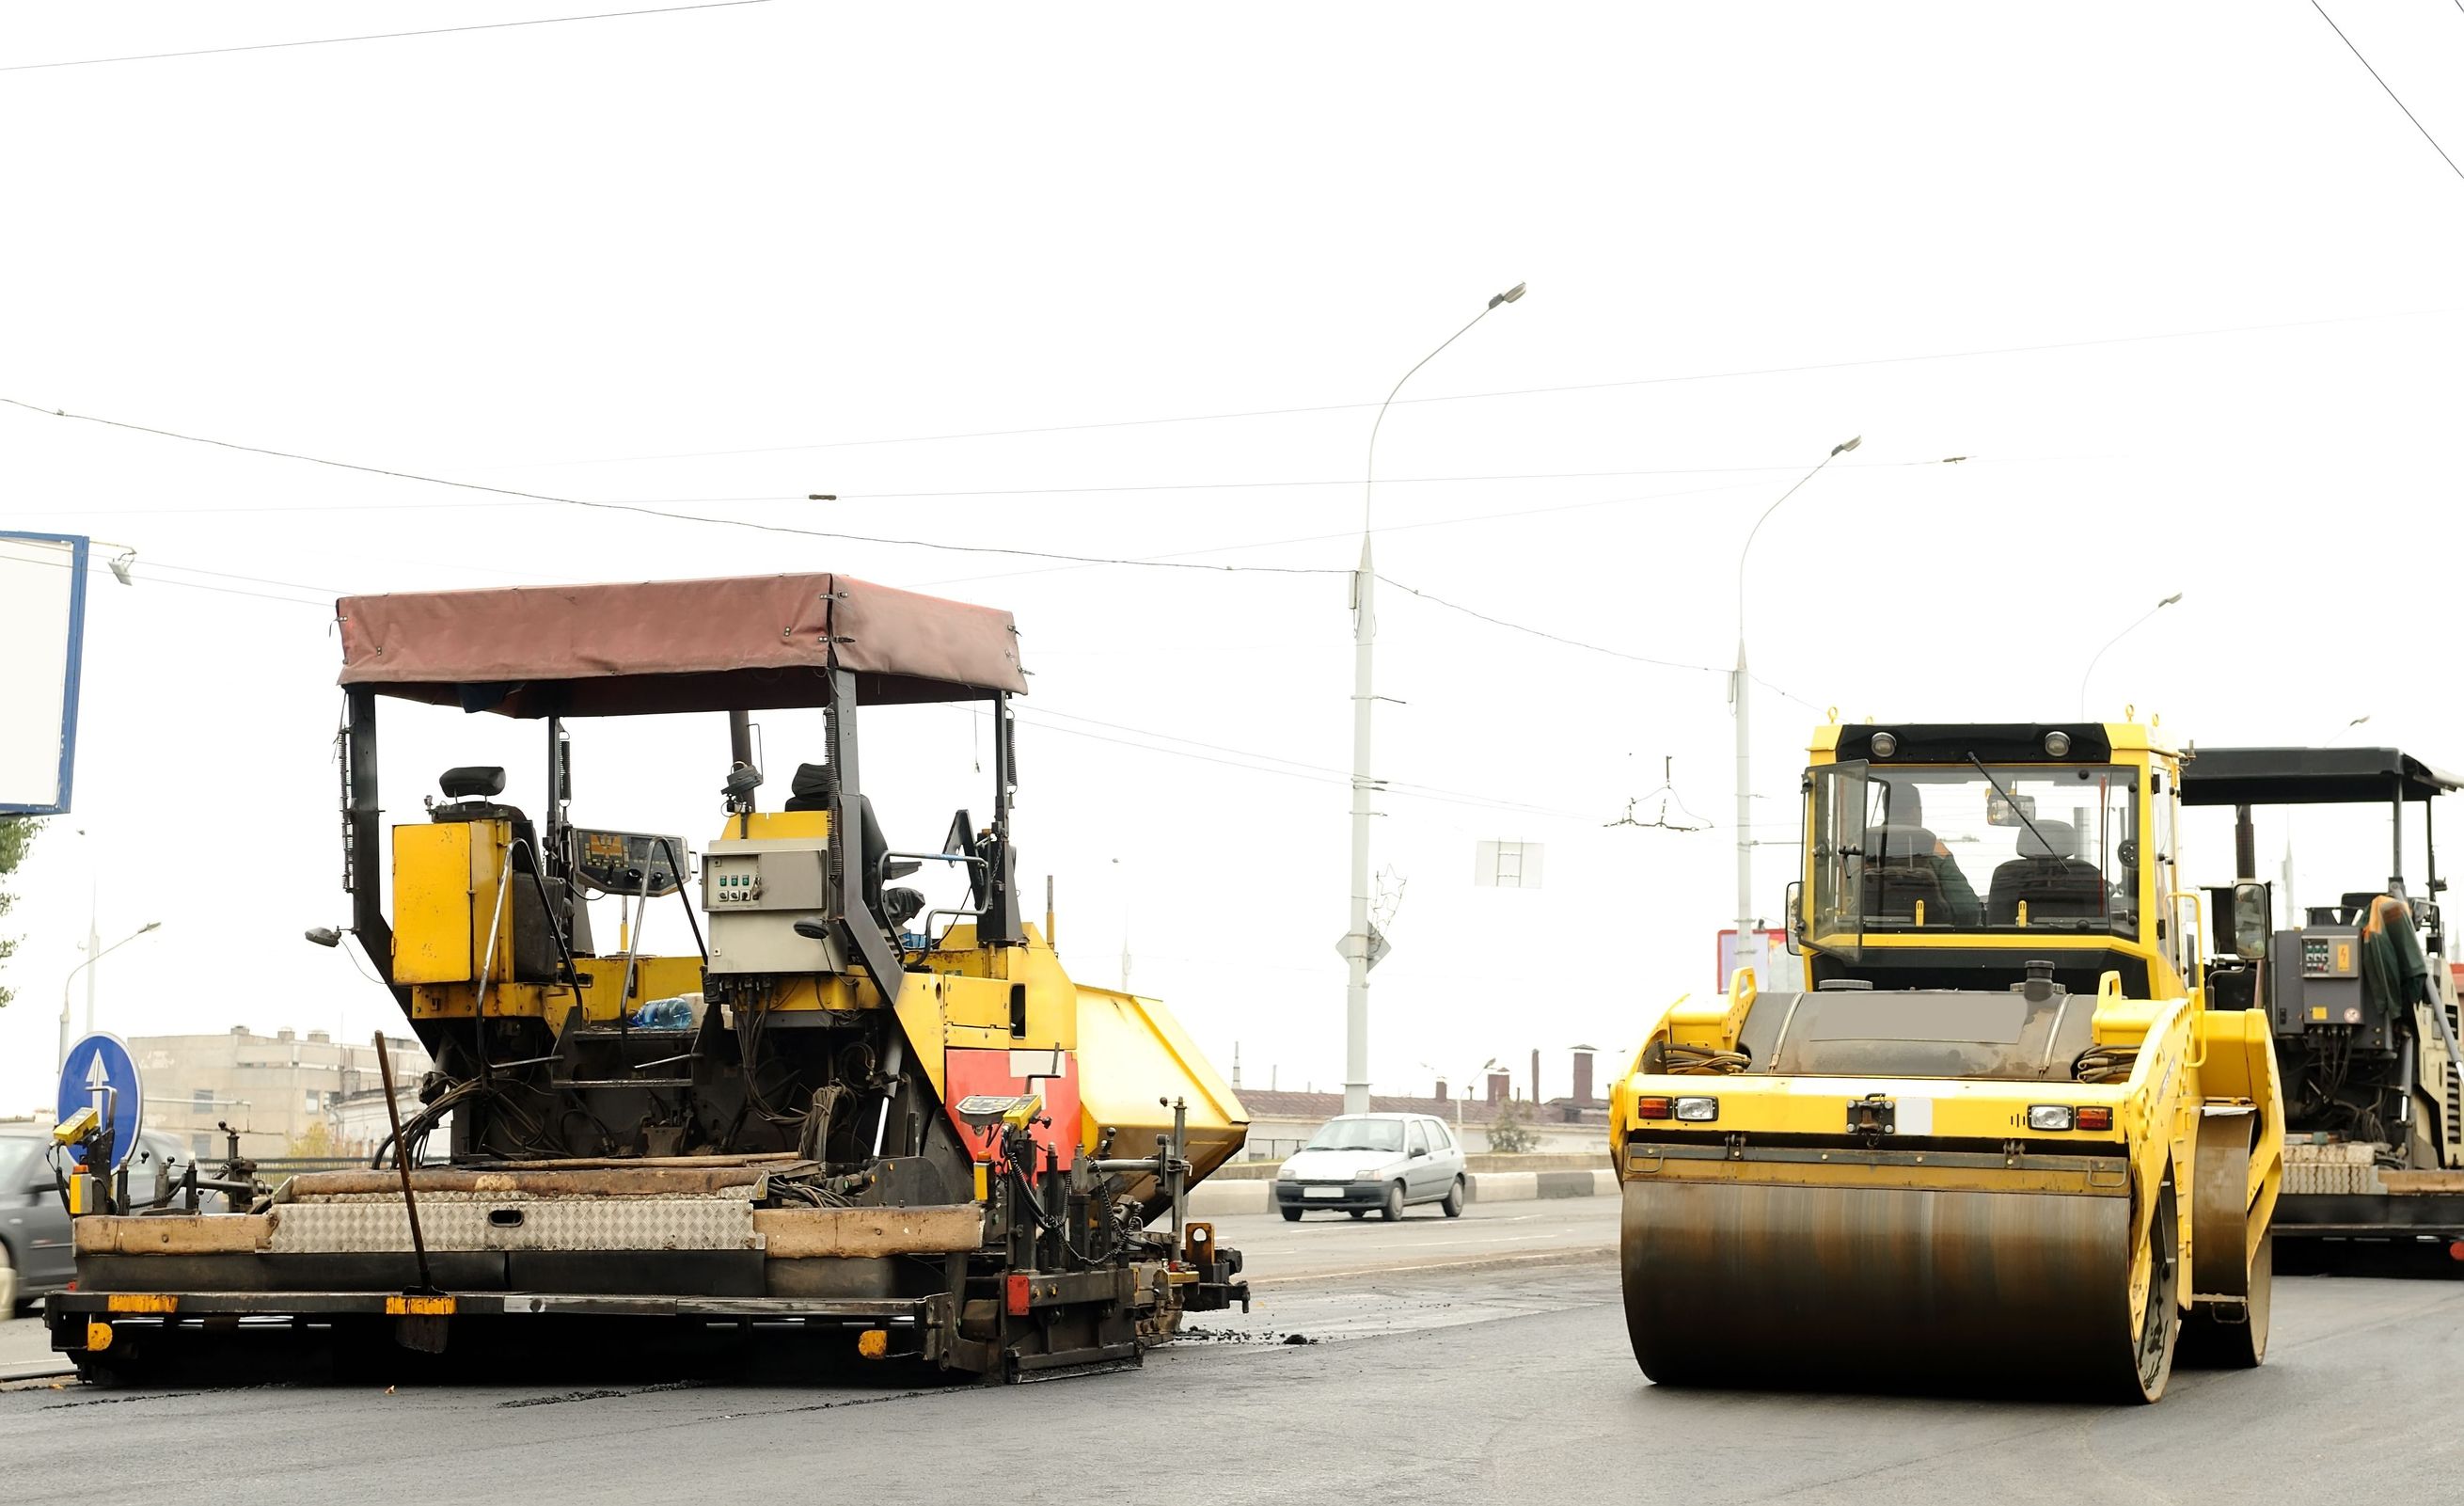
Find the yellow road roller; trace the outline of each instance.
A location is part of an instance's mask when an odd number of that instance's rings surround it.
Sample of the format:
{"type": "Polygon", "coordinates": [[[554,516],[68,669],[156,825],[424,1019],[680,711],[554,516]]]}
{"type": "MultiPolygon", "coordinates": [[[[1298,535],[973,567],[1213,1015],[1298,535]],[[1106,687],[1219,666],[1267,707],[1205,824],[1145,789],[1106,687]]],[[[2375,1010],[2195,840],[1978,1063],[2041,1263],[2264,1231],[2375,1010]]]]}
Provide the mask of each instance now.
{"type": "Polygon", "coordinates": [[[1658,1384],[1983,1389],[2152,1403],[2177,1362],[2250,1367],[2264,1359],[2269,1320],[2270,1223],[2282,1177],[2283,1109],[2269,1023],[2261,1010],[2222,1007],[2206,992],[2206,898],[2180,876],[2176,815],[2184,759],[2151,725],[2086,723],[1827,725],[1816,732],[1804,780],[1804,869],[1789,891],[1790,948],[1804,959],[1802,991],[1765,991],[1740,967],[1722,997],[1678,1000],[1657,1019],[1612,1101],[1613,1151],[1622,1185],[1622,1296],[1639,1367],[1658,1384]]]}

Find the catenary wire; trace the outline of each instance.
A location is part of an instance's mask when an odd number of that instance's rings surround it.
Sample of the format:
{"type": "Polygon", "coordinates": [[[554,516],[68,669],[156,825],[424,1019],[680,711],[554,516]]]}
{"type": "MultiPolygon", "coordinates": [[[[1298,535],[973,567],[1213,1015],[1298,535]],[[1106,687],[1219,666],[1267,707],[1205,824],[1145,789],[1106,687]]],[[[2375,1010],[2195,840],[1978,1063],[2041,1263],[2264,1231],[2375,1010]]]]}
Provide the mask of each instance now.
{"type": "Polygon", "coordinates": [[[484,493],[539,503],[550,503],[593,510],[627,513],[704,525],[732,527],[770,533],[968,554],[995,555],[1092,565],[1111,565],[1210,573],[1260,573],[1292,575],[1349,575],[1348,568],[1305,566],[1206,565],[1184,562],[1146,561],[1020,548],[894,538],[671,511],[634,503],[579,498],[497,487],[176,432],[132,422],[42,407],[13,397],[0,396],[0,402],[38,414],[90,423],[183,441],[370,475],[484,493]]]}
{"type": "MultiPolygon", "coordinates": [[[[148,584],[278,602],[330,610],[331,601],[317,601],[194,582],[165,579],[149,574],[145,579],[148,584]]],[[[24,557],[11,562],[44,567],[74,569],[72,562],[24,557]]],[[[87,574],[110,574],[107,561],[89,557],[87,574]]],[[[145,559],[140,562],[149,570],[167,568],[186,568],[145,559]]],[[[195,573],[222,576],[224,572],[195,570],[195,573]]],[[[226,576],[231,579],[254,580],[258,578],[243,576],[226,576]]],[[[284,582],[261,582],[273,585],[292,585],[284,582]]]]}
{"type": "MultiPolygon", "coordinates": [[[[2464,167],[2459,166],[2392,88],[2317,0],[2311,0],[2313,7],[2375,80],[2458,178],[2464,181],[2464,167]]],[[[2458,10],[2464,10],[2464,0],[2458,0],[2458,10]]]]}
{"type": "MultiPolygon", "coordinates": [[[[1167,757],[1178,757],[1243,769],[1249,772],[1341,787],[1352,783],[1349,774],[1320,774],[1305,766],[1290,768],[1271,767],[1213,755],[1132,741],[1084,729],[1045,723],[1044,730],[1119,745],[1167,757]]],[[[1402,798],[1443,804],[1551,816],[1571,820],[1590,820],[1588,814],[1455,792],[1397,781],[1376,780],[1379,790],[1402,798]]],[[[1133,728],[1143,737],[1195,742],[1133,728]]],[[[1235,749],[1219,749],[1247,758],[1264,757],[1235,749]]]]}
{"type": "Polygon", "coordinates": [[[184,50],[157,53],[0,65],[0,72],[32,71],[264,51],[518,28],[604,19],[626,18],[765,4],[771,0],[703,0],[699,3],[607,12],[534,18],[395,32],[184,50]]]}
{"type": "MultiPolygon", "coordinates": [[[[1584,641],[1495,616],[1433,594],[1380,573],[1376,579],[1419,598],[1496,626],[1581,650],[1661,668],[1725,675],[1734,671],[1712,666],[1656,658],[1584,641]]],[[[1822,711],[1810,701],[1757,675],[1749,675],[1753,682],[1810,710],[1822,711]]]]}
{"type": "MultiPolygon", "coordinates": [[[[2269,332],[2453,312],[2445,308],[2145,333],[2083,340],[1922,353],[1769,367],[1745,368],[1553,386],[1397,398],[1395,406],[1462,402],[1708,381],[1733,380],[1885,365],[2052,352],[2111,345],[2269,332]]],[[[1339,403],[1138,418],[705,451],[562,459],[472,469],[511,470],[612,463],[630,463],[1009,437],[1362,410],[1380,406],[1370,402],[1339,403]]]]}
{"type": "MultiPolygon", "coordinates": [[[[1272,764],[1278,764],[1317,775],[1330,776],[1328,783],[1350,784],[1350,771],[1251,750],[1234,747],[1026,704],[1018,709],[1033,720],[1057,717],[1067,720],[1272,764]]],[[[1411,781],[1377,778],[1373,781],[1379,788],[1399,793],[1448,797],[1463,801],[1555,815],[1572,815],[1555,809],[1411,781]]]]}
{"type": "MultiPolygon", "coordinates": [[[[587,504],[612,506],[753,505],[841,501],[947,499],[1285,489],[1352,488],[1360,485],[1356,478],[1177,482],[891,492],[840,492],[818,498],[811,494],[780,494],[607,498],[587,504]]],[[[402,511],[448,511],[464,508],[552,506],[575,504],[544,494],[517,494],[506,498],[462,502],[331,502],[270,505],[78,509],[76,516],[193,516],[402,511]]],[[[1380,478],[1378,485],[1444,485],[1552,480],[1787,473],[1799,469],[1799,463],[1781,465],[1680,467],[1580,472],[1462,475],[1380,478]]],[[[2090,457],[2068,456],[2003,457],[1960,455],[1949,457],[1859,463],[1843,469],[1914,468],[1955,463],[2062,463],[2090,457]]],[[[51,516],[45,510],[20,510],[0,517],[51,516]]],[[[1380,533],[1427,523],[1380,524],[1380,533]]],[[[467,484],[425,476],[409,477],[450,485],[467,484]]],[[[1549,510],[1543,508],[1485,517],[1509,517],[1549,510]]],[[[1355,535],[1313,535],[1304,542],[1355,535]]]]}

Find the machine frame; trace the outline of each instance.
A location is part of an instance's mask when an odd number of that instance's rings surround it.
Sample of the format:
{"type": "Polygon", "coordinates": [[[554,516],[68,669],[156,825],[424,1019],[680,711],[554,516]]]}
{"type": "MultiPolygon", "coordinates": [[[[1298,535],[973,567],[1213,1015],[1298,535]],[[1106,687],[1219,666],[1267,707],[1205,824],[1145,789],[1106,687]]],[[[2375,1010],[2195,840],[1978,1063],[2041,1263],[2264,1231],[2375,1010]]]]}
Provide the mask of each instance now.
{"type": "MultiPolygon", "coordinates": [[[[2210,887],[2219,918],[2235,902],[2262,904],[2267,920],[2213,964],[2246,1007],[2272,1023],[2282,1078],[2306,1087],[2288,1103],[2288,1185],[2278,1206],[2277,1231],[2291,1239],[2464,1242],[2464,1051],[2457,1050],[2458,995],[2439,896],[2448,886],[2437,870],[2434,814],[2437,798],[2464,787],[2464,781],[2397,748],[2248,747],[2201,748],[2183,766],[2184,806],[2231,808],[2235,815],[2235,883],[2210,887]],[[2337,905],[2306,907],[2305,915],[2275,919],[2273,887],[2257,879],[2253,811],[2257,807],[2372,806],[2388,807],[2391,835],[2388,877],[2379,891],[2345,893],[2337,905]],[[2287,1017],[2307,983],[2304,937],[2359,934],[2377,894],[2402,902],[2427,954],[2429,997],[2410,1001],[2406,1025],[2287,1017]],[[2353,1106],[2333,1094],[2315,1103],[2306,1090],[2320,1051],[2340,1039],[2349,1073],[2357,1035],[2381,1036],[2360,1051],[2362,1080],[2342,1096],[2398,1095],[2393,1141],[2368,1141],[2338,1123],[2353,1106]],[[2413,805],[2421,809],[2425,880],[2421,896],[2410,895],[2406,875],[2406,811],[2413,805]]],[[[2220,939],[2236,935],[2219,923],[2220,939]]]]}
{"type": "Polygon", "coordinates": [[[900,1357],[993,1381],[1133,1363],[1186,1312],[1247,1302],[1239,1255],[1186,1217],[1185,1188],[1239,1149],[1246,1114],[1158,1003],[1072,984],[1045,938],[1021,917],[1010,827],[1017,767],[1010,697],[1026,688],[1008,614],[825,575],[345,598],[341,808],[353,932],[437,1065],[368,1170],[298,1175],[236,1216],[112,1207],[77,1219],[78,1286],[48,1310],[54,1343],[95,1376],[142,1376],[167,1353],[210,1347],[237,1317],[327,1326],[364,1350],[374,1324],[408,1350],[594,1319],[780,1322],[848,1332],[867,1358],[900,1357]],[[574,827],[565,718],[722,712],[729,721],[724,826],[703,872],[695,956],[594,952],[583,891],[692,900],[684,839],[574,827]],[[979,832],[962,809],[939,853],[887,852],[863,791],[857,722],[866,705],[988,701],[995,720],[993,818],[979,832]],[[380,780],[380,697],[543,721],[547,744],[545,837],[500,795],[501,768],[452,768],[425,823],[385,824],[380,780]],[[824,762],[786,811],[760,812],[748,714],[802,706],[824,711],[824,762]],[[968,875],[968,901],[902,940],[914,909],[883,885],[917,861],[945,861],[968,875]],[[453,1148],[444,1166],[413,1154],[450,1111],[453,1148]],[[719,956],[730,933],[759,943],[719,956]],[[388,830],[395,892],[384,894],[388,830]]]}

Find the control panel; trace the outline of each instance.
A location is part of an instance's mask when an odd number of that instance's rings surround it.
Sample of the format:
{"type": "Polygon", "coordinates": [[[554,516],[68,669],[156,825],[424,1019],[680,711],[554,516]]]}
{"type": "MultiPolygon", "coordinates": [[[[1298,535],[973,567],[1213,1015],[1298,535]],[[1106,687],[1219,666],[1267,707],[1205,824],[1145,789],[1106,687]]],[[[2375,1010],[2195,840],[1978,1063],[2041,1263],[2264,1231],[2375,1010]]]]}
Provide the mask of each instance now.
{"type": "Polygon", "coordinates": [[[2367,996],[2362,966],[2363,938],[2359,929],[2351,926],[2314,925],[2277,934],[2271,949],[2271,1008],[2274,1029],[2278,1035],[2297,1036],[2317,1032],[2333,1032],[2348,1036],[2352,1049],[2365,1052],[2393,1051],[2402,1037],[2383,1002],[2367,996]]]}
{"type": "Polygon", "coordinates": [[[723,909],[740,909],[760,903],[764,893],[760,857],[756,854],[712,855],[706,860],[704,870],[707,908],[715,911],[723,909]]]}
{"type": "Polygon", "coordinates": [[[2358,935],[2350,930],[2317,928],[2301,933],[2302,974],[2305,979],[2352,978],[2359,976],[2358,935]]]}
{"type": "Polygon", "coordinates": [[[680,869],[689,864],[688,848],[681,837],[577,827],[570,830],[574,876],[587,892],[610,896],[662,897],[677,893],[684,883],[680,869]]]}
{"type": "Polygon", "coordinates": [[[776,813],[765,818],[758,812],[746,826],[755,835],[723,837],[712,843],[702,860],[700,875],[702,906],[709,917],[709,971],[714,974],[821,974],[843,970],[834,941],[798,934],[796,924],[821,920],[828,915],[827,839],[819,834],[765,834],[787,826],[776,813]]]}

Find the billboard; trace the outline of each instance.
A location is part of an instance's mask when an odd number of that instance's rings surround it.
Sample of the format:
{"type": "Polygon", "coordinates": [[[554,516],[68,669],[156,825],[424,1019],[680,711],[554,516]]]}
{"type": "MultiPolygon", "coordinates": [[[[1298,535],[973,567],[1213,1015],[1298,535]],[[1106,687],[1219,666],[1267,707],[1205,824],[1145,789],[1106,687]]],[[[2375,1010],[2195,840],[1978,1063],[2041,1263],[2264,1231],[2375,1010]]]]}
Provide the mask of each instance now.
{"type": "Polygon", "coordinates": [[[0,531],[0,815],[58,814],[70,808],[90,540],[77,536],[0,531]]]}

